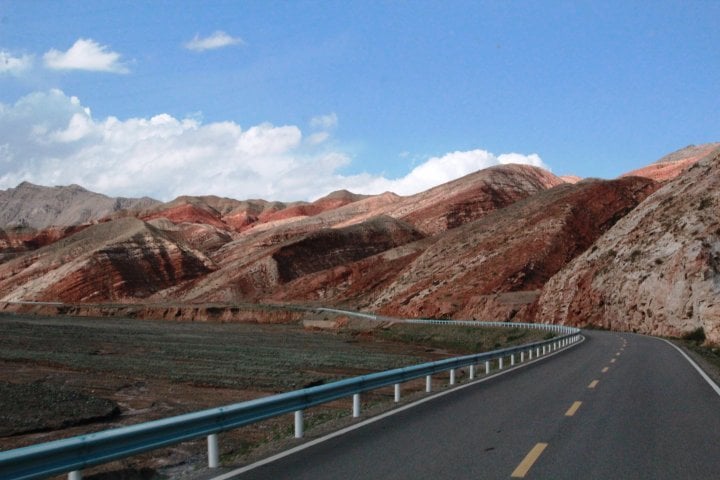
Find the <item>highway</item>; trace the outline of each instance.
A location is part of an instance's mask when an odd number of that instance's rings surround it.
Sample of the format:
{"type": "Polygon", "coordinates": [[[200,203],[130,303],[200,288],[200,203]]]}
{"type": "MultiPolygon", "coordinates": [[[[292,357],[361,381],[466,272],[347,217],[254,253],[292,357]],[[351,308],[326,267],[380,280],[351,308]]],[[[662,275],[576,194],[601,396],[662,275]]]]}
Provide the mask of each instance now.
{"type": "Polygon", "coordinates": [[[638,335],[590,331],[584,344],[544,360],[421,404],[277,460],[236,475],[229,467],[220,478],[255,479],[472,479],[515,478],[544,479],[649,479],[720,478],[720,396],[679,352],[664,341],[638,335]]]}

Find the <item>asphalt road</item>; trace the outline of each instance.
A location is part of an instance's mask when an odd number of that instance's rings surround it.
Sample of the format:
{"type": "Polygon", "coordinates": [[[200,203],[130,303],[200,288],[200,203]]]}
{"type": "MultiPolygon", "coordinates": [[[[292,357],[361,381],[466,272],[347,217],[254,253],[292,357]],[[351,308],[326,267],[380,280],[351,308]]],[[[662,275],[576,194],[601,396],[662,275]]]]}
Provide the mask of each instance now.
{"type": "Polygon", "coordinates": [[[586,342],[554,357],[430,401],[237,476],[241,480],[258,479],[486,479],[499,478],[558,479],[651,479],[720,478],[720,397],[677,350],[661,340],[629,334],[586,332],[586,342]]]}

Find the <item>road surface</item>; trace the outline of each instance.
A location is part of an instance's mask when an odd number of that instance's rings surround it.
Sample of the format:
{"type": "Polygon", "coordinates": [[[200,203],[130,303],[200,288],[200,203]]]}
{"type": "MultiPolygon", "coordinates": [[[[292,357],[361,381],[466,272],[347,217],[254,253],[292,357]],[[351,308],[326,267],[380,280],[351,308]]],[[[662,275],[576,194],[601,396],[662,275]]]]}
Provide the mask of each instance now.
{"type": "Polygon", "coordinates": [[[587,332],[584,344],[542,361],[422,404],[278,460],[243,473],[223,478],[316,480],[329,479],[481,479],[504,478],[553,479],[655,479],[720,478],[720,397],[677,350],[661,340],[636,335],[604,332],[587,332]]]}

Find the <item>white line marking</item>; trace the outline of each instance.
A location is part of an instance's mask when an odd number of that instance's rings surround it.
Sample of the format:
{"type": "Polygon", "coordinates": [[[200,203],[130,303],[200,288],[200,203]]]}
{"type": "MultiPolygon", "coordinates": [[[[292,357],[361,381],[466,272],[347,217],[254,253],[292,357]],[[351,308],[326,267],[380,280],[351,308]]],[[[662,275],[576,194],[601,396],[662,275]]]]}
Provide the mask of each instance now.
{"type": "Polygon", "coordinates": [[[713,389],[720,397],[720,387],[703,371],[701,367],[680,348],[671,342],[667,340],[663,339],[658,339],[667,343],[677,350],[698,372],[701,376],[713,389]]]}
{"type": "Polygon", "coordinates": [[[487,377],[481,378],[463,385],[457,386],[384,413],[314,440],[308,442],[272,456],[213,478],[210,480],[229,480],[240,474],[250,471],[316,445],[340,436],[385,418],[417,406],[432,400],[498,377],[509,373],[515,370],[552,357],[566,350],[584,343],[585,337],[581,335],[581,340],[571,344],[548,355],[539,357],[517,364],[513,367],[499,371],[487,377]]]}

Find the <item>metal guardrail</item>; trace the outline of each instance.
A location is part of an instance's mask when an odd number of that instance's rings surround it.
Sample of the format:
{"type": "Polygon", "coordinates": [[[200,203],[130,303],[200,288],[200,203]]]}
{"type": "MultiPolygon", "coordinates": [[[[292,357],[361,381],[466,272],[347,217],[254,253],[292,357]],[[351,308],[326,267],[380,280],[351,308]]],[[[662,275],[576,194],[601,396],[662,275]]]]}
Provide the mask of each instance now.
{"type": "MultiPolygon", "coordinates": [[[[81,479],[80,470],[171,445],[207,436],[209,464],[210,468],[219,466],[217,434],[273,417],[295,412],[295,438],[303,437],[303,410],[341,398],[353,396],[353,417],[360,416],[360,393],[395,385],[395,401],[399,402],[401,382],[426,377],[426,391],[431,391],[431,375],[450,371],[450,385],[455,384],[455,369],[470,367],[469,379],[474,378],[476,366],[485,361],[485,373],[489,373],[492,361],[497,360],[497,368],[503,369],[503,359],[510,358],[511,365],[515,365],[516,355],[522,363],[527,355],[531,359],[577,342],[580,338],[579,329],[556,325],[450,321],[442,320],[404,320],[409,323],[422,323],[484,327],[498,326],[542,329],[562,334],[552,339],[494,351],[452,358],[355,377],[326,384],[226,406],[163,419],[30,446],[0,453],[0,478],[22,480],[36,479],[68,472],[71,480],[81,479]]],[[[334,310],[347,315],[356,313],[334,310]]],[[[359,314],[367,319],[374,315],[359,314]]]]}

